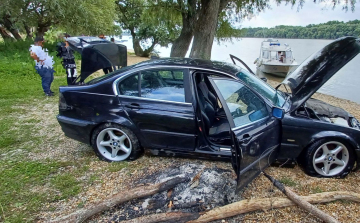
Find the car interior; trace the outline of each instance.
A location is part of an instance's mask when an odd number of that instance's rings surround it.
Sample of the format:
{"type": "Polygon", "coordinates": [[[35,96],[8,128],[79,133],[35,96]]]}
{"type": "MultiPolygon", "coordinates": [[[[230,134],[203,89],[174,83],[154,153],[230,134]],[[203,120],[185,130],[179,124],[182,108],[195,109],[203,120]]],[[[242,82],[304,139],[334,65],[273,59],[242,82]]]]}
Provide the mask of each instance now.
{"type": "Polygon", "coordinates": [[[208,77],[213,75],[205,73],[200,73],[198,72],[194,74],[194,78],[196,86],[197,98],[201,114],[203,126],[202,126],[207,137],[210,142],[215,144],[222,145],[231,145],[231,140],[229,132],[230,130],[230,126],[228,121],[224,110],[217,96],[215,91],[211,85],[208,77]]]}

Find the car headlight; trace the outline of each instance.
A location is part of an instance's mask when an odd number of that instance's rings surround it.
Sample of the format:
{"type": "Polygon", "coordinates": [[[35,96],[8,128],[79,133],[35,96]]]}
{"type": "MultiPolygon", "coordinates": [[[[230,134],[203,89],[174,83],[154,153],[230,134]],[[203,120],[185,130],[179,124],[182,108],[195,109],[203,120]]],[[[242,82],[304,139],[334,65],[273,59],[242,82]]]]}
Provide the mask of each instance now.
{"type": "Polygon", "coordinates": [[[358,120],[355,118],[354,117],[350,118],[350,120],[351,126],[356,128],[360,128],[360,124],[358,120]]]}

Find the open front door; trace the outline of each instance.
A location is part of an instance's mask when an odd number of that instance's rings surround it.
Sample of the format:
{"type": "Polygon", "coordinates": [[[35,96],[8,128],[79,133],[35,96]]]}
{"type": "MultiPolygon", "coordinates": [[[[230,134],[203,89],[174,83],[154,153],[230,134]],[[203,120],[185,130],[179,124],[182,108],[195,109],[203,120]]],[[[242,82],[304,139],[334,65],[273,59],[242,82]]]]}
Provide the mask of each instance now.
{"type": "Polygon", "coordinates": [[[271,164],[275,160],[277,149],[280,144],[280,135],[281,125],[280,121],[271,115],[271,107],[265,103],[263,99],[255,92],[237,80],[221,78],[209,78],[210,81],[218,95],[225,112],[231,128],[230,132],[232,140],[232,161],[233,167],[237,175],[237,192],[251,182],[254,178],[260,174],[262,170],[271,164]]]}

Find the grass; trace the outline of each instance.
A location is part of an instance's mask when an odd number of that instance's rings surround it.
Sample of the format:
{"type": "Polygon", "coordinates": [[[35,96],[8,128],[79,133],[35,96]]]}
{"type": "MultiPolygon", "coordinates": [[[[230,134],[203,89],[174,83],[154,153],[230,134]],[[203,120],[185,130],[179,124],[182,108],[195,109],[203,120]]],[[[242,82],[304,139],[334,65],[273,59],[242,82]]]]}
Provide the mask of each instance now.
{"type": "Polygon", "coordinates": [[[279,179],[280,182],[287,186],[294,187],[298,184],[295,182],[295,181],[288,177],[283,177],[279,179]]]}
{"type": "MultiPolygon", "coordinates": [[[[51,158],[33,160],[28,158],[29,153],[36,152],[40,155],[47,149],[54,147],[58,148],[64,141],[55,137],[49,137],[43,134],[53,130],[52,126],[47,126],[47,118],[55,122],[55,116],[49,110],[57,108],[58,97],[46,98],[41,87],[41,80],[34,68],[34,62],[30,57],[28,50],[32,42],[28,41],[19,41],[17,42],[0,42],[0,77],[1,81],[0,94],[0,177],[0,222],[29,222],[34,221],[37,213],[43,208],[43,203],[67,199],[80,193],[83,185],[88,181],[81,181],[77,179],[89,170],[89,164],[95,157],[90,161],[85,159],[82,163],[74,160],[64,162],[55,157],[51,158]],[[65,173],[61,170],[68,167],[72,168],[65,173]],[[51,113],[51,117],[46,116],[51,113]]],[[[66,85],[65,71],[62,67],[59,58],[55,57],[54,45],[47,45],[48,50],[54,58],[56,71],[52,89],[56,92],[60,85],[66,85]]],[[[89,180],[91,184],[96,178],[96,174],[89,180]]]]}

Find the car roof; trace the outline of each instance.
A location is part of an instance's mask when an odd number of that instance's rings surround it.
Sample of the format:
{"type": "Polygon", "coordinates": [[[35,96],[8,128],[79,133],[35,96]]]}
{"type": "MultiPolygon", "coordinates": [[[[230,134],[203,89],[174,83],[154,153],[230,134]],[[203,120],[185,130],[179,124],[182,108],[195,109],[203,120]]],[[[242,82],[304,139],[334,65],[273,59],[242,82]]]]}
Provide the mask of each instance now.
{"type": "Polygon", "coordinates": [[[183,66],[197,68],[202,68],[215,70],[225,72],[229,74],[234,75],[243,70],[239,67],[232,64],[226,62],[207,60],[202,59],[184,58],[158,58],[160,59],[155,59],[144,61],[134,65],[133,68],[149,67],[156,66],[183,66]]]}

